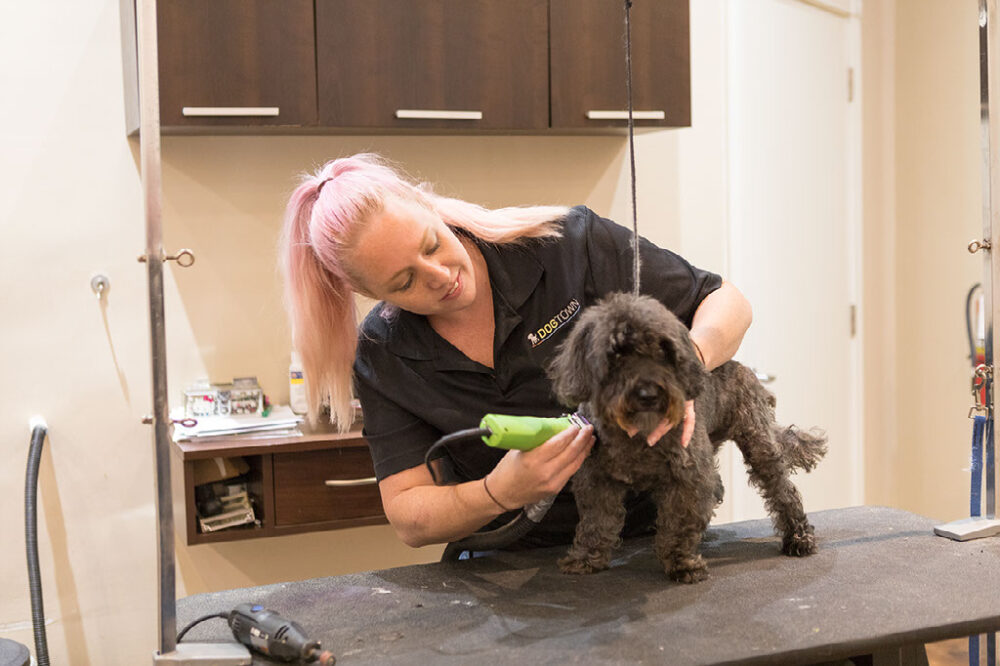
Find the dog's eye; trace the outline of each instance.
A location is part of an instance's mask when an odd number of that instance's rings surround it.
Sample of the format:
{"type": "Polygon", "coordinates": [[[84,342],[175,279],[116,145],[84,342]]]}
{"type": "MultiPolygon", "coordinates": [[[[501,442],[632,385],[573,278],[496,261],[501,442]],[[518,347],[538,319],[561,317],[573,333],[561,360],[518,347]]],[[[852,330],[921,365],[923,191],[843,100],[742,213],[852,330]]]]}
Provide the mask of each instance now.
{"type": "Polygon", "coordinates": [[[630,324],[626,322],[618,327],[612,334],[610,347],[613,354],[617,356],[621,356],[630,350],[633,344],[633,330],[630,324]]]}

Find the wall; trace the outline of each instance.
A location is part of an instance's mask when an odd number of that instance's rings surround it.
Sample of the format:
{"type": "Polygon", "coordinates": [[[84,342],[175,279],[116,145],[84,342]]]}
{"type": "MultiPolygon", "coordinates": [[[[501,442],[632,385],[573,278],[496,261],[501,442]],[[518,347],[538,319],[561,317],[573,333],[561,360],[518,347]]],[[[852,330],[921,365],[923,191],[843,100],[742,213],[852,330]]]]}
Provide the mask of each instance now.
{"type": "MultiPolygon", "coordinates": [[[[0,24],[17,27],[0,40],[0,87],[11,102],[0,107],[0,217],[5,241],[0,247],[4,324],[0,331],[0,454],[10,462],[0,468],[2,503],[0,553],[0,636],[32,644],[21,508],[30,416],[41,413],[51,427],[41,464],[39,536],[49,642],[53,662],[78,665],[144,663],[156,646],[156,575],[151,432],[139,422],[151,406],[145,271],[135,259],[145,248],[136,142],[125,139],[117,1],[2,4],[0,24]],[[100,303],[89,290],[90,277],[98,271],[111,278],[111,290],[100,303]]],[[[445,191],[490,205],[521,203],[585,203],[624,222],[629,219],[628,175],[624,137],[166,137],[163,142],[165,248],[191,247],[199,258],[192,269],[169,268],[166,277],[169,383],[172,397],[195,378],[256,374],[271,397],[285,401],[288,334],[280,307],[274,252],[281,210],[297,174],[335,156],[361,150],[381,151],[445,191]]],[[[411,550],[401,545],[388,527],[367,527],[330,533],[178,548],[178,595],[435,560],[440,548],[411,550]]],[[[705,121],[693,129],[655,133],[637,138],[641,229],[653,240],[686,251],[708,269],[723,270],[719,247],[703,239],[724,226],[718,193],[723,169],[713,166],[716,129],[705,121]]],[[[720,36],[721,1],[692,3],[694,68],[711,67],[711,53],[720,36]]],[[[704,85],[695,73],[695,118],[716,118],[717,80],[704,85]]]]}
{"type": "Polygon", "coordinates": [[[971,239],[981,237],[980,152],[978,113],[978,80],[977,1],[969,0],[942,3],[931,0],[865,1],[865,199],[865,300],[867,436],[867,502],[894,505],[945,521],[968,515],[970,373],[965,335],[965,297],[968,289],[981,277],[981,255],[972,258],[964,248],[971,239]]]}

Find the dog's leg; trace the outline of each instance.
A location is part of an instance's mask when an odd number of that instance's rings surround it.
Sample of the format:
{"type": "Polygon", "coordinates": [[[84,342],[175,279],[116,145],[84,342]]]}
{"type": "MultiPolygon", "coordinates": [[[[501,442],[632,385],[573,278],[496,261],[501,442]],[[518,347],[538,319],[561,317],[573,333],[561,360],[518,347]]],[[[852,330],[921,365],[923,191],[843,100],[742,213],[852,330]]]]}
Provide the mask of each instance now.
{"type": "Polygon", "coordinates": [[[763,498],[776,530],[782,538],[782,552],[790,556],[804,556],[814,553],[816,549],[814,530],[805,513],[800,493],[789,478],[789,469],[784,460],[780,448],[771,435],[772,430],[769,424],[761,423],[751,434],[733,438],[743,455],[751,482],[756,486],[763,498]]]}
{"type": "MultiPolygon", "coordinates": [[[[697,463],[698,472],[677,478],[656,492],[658,512],[654,551],[670,579],[689,584],[705,580],[708,576],[708,568],[698,549],[716,506],[717,474],[712,459],[707,457],[697,463]]],[[[712,451],[706,442],[706,450],[712,451]]],[[[696,447],[693,441],[691,448],[696,447]]]]}
{"type": "Polygon", "coordinates": [[[601,472],[599,465],[593,458],[588,458],[572,478],[572,487],[579,515],[574,541],[566,556],[557,562],[562,572],[573,574],[586,574],[608,569],[612,551],[620,544],[620,535],[626,518],[625,501],[627,487],[601,472]]]}

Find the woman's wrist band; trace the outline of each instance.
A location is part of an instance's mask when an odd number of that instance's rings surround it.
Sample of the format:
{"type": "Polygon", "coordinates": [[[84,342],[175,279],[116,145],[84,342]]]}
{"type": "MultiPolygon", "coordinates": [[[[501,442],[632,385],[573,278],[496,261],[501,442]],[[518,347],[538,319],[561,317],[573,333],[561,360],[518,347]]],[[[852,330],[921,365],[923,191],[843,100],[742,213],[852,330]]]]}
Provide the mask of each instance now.
{"type": "Polygon", "coordinates": [[[483,477],[483,483],[484,489],[487,495],[491,498],[493,502],[505,512],[508,512],[512,510],[504,506],[492,493],[488,487],[487,482],[488,475],[483,477]]]}

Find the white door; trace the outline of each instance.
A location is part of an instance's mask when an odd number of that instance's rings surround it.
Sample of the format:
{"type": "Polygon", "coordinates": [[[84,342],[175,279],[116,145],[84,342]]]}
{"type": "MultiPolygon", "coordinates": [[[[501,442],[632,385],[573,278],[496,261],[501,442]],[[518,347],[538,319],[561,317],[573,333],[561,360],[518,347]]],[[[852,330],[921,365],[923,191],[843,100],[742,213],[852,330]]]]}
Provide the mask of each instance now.
{"type": "MultiPolygon", "coordinates": [[[[848,80],[857,19],[798,0],[731,0],[728,5],[729,182],[731,238],[729,278],[744,292],[754,307],[754,321],[736,359],[775,378],[766,386],[776,394],[778,422],[825,429],[829,439],[829,453],[814,472],[792,477],[802,492],[807,512],[859,504],[862,500],[858,342],[852,333],[852,305],[856,305],[856,240],[858,186],[854,179],[860,132],[855,123],[857,101],[848,102],[848,80]]],[[[748,485],[739,452],[722,459],[730,511],[720,510],[719,519],[739,520],[766,516],[757,492],[748,485]]]]}

